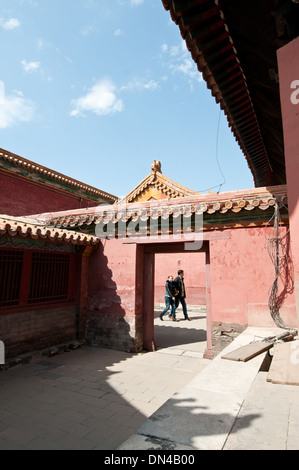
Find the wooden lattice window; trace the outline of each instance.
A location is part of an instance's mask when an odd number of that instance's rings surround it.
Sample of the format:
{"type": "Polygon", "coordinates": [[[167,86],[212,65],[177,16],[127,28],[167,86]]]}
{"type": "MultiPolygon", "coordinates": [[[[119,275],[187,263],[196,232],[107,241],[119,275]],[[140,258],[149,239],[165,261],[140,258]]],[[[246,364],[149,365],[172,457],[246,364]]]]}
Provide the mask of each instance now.
{"type": "Polygon", "coordinates": [[[43,253],[36,252],[32,254],[31,275],[28,302],[30,304],[35,303],[61,301],[68,299],[69,272],[70,262],[70,256],[67,254],[43,253]]]}
{"type": "Polygon", "coordinates": [[[75,257],[73,253],[62,253],[41,251],[0,249],[0,309],[4,311],[13,308],[23,308],[29,305],[34,305],[59,302],[66,302],[73,301],[73,287],[75,275],[75,257]]]}
{"type": "Polygon", "coordinates": [[[23,256],[23,252],[21,251],[0,250],[0,307],[8,307],[18,305],[19,301],[19,297],[21,282],[22,270],[23,256]]]}

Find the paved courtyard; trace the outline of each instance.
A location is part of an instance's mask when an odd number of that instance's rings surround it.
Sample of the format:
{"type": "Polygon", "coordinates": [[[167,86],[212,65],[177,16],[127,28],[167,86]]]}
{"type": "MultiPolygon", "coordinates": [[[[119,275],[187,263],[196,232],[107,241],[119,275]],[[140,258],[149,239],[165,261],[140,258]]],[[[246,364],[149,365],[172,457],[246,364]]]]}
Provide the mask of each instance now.
{"type": "MultiPolygon", "coordinates": [[[[206,320],[204,311],[190,312],[191,322],[183,321],[176,323],[167,320],[160,322],[157,310],[155,321],[155,335],[159,351],[137,354],[131,354],[105,349],[84,347],[50,357],[41,357],[26,365],[22,364],[0,372],[0,450],[42,449],[63,450],[113,450],[132,435],[140,426],[150,416],[178,390],[190,382],[210,361],[202,358],[206,345],[206,320]]],[[[179,311],[177,317],[183,319],[179,311]]]]}

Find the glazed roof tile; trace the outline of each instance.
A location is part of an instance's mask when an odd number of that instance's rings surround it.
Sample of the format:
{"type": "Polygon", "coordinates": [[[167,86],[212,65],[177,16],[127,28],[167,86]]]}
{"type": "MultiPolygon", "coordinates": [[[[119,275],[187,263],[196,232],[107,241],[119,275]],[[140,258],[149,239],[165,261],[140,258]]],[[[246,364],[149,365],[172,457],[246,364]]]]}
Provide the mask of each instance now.
{"type": "Polygon", "coordinates": [[[163,217],[164,220],[170,216],[176,217],[182,214],[194,213],[213,214],[225,214],[229,212],[237,214],[241,211],[252,211],[259,209],[264,211],[275,205],[276,197],[282,204],[287,205],[287,195],[286,186],[277,186],[270,188],[260,188],[243,191],[238,191],[222,193],[181,197],[156,201],[150,201],[106,206],[102,206],[86,209],[81,209],[74,211],[68,211],[35,215],[36,219],[42,221],[45,225],[49,225],[57,227],[78,227],[86,225],[96,224],[102,222],[107,223],[109,222],[116,223],[120,220],[136,220],[140,217],[143,221],[152,217],[154,218],[163,217]]]}
{"type": "Polygon", "coordinates": [[[136,186],[128,195],[118,202],[118,204],[130,203],[132,202],[149,187],[152,186],[156,188],[166,195],[166,197],[171,198],[194,196],[199,195],[200,193],[185,187],[166,176],[162,174],[161,167],[161,163],[154,161],[151,173],[136,186]]]}
{"type": "Polygon", "coordinates": [[[91,196],[96,197],[100,197],[107,201],[111,201],[112,204],[118,199],[117,197],[91,186],[65,175],[33,162],[17,155],[0,148],[0,165],[2,159],[2,162],[11,164],[23,170],[28,170],[30,173],[46,177],[46,178],[51,180],[53,183],[57,183],[69,186],[80,192],[88,193],[91,196]]]}
{"type": "Polygon", "coordinates": [[[24,217],[14,217],[7,215],[0,215],[0,235],[4,235],[7,234],[14,237],[17,236],[26,237],[34,239],[41,239],[56,242],[61,242],[78,245],[94,245],[98,244],[99,240],[97,237],[74,231],[59,228],[56,226],[43,224],[32,218],[24,217]]]}

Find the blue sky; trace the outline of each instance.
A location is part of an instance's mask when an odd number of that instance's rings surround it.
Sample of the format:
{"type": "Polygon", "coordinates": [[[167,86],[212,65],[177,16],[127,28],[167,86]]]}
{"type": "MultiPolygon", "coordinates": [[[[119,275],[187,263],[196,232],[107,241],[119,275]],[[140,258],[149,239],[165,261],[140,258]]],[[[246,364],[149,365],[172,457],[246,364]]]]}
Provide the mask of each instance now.
{"type": "Polygon", "coordinates": [[[160,160],[164,174],[186,187],[205,193],[208,189],[225,191],[252,188],[254,183],[246,161],[227,124],[226,118],[214,101],[183,42],[179,30],[163,7],[161,0],[1,0],[0,9],[0,147],[33,161],[120,197],[126,195],[149,173],[153,160],[160,160]]]}

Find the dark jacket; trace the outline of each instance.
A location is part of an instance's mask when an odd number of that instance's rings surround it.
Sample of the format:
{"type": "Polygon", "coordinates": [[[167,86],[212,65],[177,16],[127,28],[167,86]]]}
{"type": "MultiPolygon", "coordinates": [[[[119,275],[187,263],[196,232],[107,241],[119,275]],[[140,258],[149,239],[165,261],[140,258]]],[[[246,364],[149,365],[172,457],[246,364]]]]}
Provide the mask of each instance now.
{"type": "Polygon", "coordinates": [[[174,290],[175,286],[174,283],[168,280],[166,281],[165,290],[165,296],[170,297],[174,297],[174,290]]]}
{"type": "Polygon", "coordinates": [[[175,286],[178,291],[179,292],[178,297],[182,297],[186,298],[186,291],[184,281],[185,280],[180,277],[181,276],[177,276],[173,282],[174,282],[175,286]]]}

